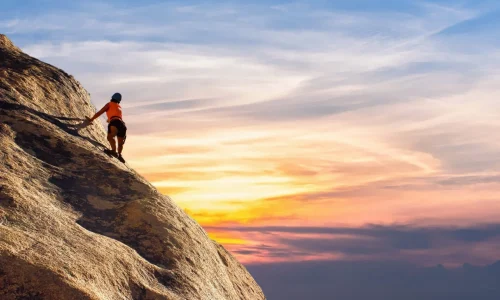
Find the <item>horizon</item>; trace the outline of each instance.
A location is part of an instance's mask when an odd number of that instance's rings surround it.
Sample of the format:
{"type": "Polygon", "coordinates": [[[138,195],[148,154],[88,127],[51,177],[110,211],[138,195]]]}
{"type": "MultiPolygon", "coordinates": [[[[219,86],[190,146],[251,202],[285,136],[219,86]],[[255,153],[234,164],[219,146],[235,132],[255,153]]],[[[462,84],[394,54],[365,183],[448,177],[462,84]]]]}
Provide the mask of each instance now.
{"type": "Polygon", "coordinates": [[[467,264],[485,267],[499,262],[500,232],[500,144],[495,134],[500,128],[499,110],[500,56],[498,37],[500,26],[500,5],[492,1],[408,1],[376,3],[367,0],[345,1],[229,1],[225,2],[195,1],[95,1],[68,3],[56,0],[20,3],[8,0],[0,14],[0,33],[6,34],[21,50],[74,76],[87,89],[96,108],[100,109],[115,92],[120,92],[128,136],[123,152],[128,164],[181,207],[249,269],[271,264],[283,266],[293,262],[316,263],[402,263],[422,268],[441,265],[450,270],[467,264]]]}

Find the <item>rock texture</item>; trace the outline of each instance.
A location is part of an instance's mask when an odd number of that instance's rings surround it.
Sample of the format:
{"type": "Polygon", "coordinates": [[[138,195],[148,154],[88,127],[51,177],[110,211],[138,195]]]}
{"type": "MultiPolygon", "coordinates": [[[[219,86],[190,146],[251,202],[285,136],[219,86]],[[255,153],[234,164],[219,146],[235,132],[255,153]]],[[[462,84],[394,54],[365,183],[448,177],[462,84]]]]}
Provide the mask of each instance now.
{"type": "Polygon", "coordinates": [[[85,89],[70,75],[23,53],[4,36],[0,36],[0,299],[264,299],[261,289],[247,271],[224,248],[208,238],[204,230],[167,197],[158,193],[156,189],[126,165],[102,152],[107,143],[103,126],[97,122],[86,128],[77,127],[85,116],[91,116],[95,110],[85,89]]]}

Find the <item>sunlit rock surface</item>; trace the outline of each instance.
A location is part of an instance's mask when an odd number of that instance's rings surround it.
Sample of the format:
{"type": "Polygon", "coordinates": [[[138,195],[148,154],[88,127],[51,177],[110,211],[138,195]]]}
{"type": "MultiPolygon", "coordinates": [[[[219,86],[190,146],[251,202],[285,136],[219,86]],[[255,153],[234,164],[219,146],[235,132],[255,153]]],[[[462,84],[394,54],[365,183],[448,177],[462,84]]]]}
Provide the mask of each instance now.
{"type": "Polygon", "coordinates": [[[0,36],[0,299],[249,299],[253,300],[264,299],[263,292],[243,266],[236,261],[224,248],[209,238],[203,229],[167,197],[158,193],[155,188],[128,166],[103,153],[106,142],[105,130],[99,122],[85,128],[78,128],[84,117],[95,113],[89,94],[74,78],[63,71],[24,54],[4,36],[0,36]]]}

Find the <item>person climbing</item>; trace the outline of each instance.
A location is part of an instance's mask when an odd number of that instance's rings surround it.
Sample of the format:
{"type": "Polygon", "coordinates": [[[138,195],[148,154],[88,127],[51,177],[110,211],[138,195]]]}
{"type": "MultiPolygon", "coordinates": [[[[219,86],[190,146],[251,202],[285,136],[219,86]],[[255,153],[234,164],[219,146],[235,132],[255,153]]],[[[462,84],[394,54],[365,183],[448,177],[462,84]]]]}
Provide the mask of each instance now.
{"type": "Polygon", "coordinates": [[[115,93],[107,104],[91,118],[87,118],[89,123],[91,123],[105,112],[106,112],[108,125],[108,133],[107,138],[111,146],[111,150],[107,148],[104,152],[108,154],[118,158],[120,161],[125,162],[122,156],[123,146],[125,142],[126,138],[126,134],[127,128],[123,120],[122,115],[122,110],[120,104],[122,97],[120,93],[115,93]],[[117,137],[118,143],[118,152],[117,147],[115,137],[117,137]]]}

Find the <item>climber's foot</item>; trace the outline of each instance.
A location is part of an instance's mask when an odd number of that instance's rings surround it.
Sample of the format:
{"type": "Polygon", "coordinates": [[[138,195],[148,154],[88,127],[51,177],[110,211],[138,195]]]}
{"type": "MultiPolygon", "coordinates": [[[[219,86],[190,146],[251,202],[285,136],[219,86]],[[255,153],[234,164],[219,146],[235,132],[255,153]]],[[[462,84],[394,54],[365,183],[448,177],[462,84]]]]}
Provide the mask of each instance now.
{"type": "Polygon", "coordinates": [[[105,149],[104,152],[110,156],[117,157],[118,159],[118,153],[115,151],[109,149],[105,149]]]}

